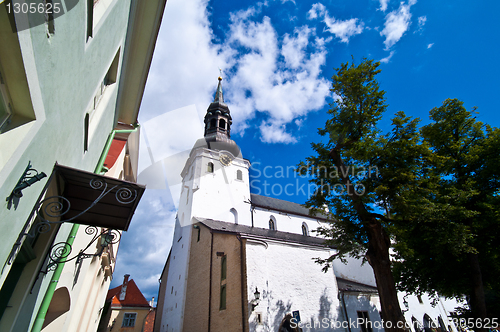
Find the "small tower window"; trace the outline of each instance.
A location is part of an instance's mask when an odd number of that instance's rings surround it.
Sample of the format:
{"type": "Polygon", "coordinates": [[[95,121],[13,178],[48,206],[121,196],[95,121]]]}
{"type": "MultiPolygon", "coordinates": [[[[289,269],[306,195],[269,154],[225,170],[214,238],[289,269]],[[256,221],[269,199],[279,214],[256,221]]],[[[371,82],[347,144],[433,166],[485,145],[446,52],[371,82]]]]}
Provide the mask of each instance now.
{"type": "Polygon", "coordinates": [[[227,271],[227,255],[223,255],[221,261],[221,282],[226,279],[227,271]]]}
{"type": "Polygon", "coordinates": [[[307,236],[309,235],[308,232],[307,224],[304,222],[302,225],[302,235],[307,236]]]}
{"type": "Polygon", "coordinates": [[[236,210],[237,209],[231,208],[230,211],[231,215],[232,213],[234,223],[237,224],[238,224],[238,214],[236,210]]]}
{"type": "Polygon", "coordinates": [[[211,119],[210,124],[210,128],[212,128],[216,127],[216,119],[211,119]]]}
{"type": "Polygon", "coordinates": [[[207,172],[209,173],[213,173],[214,171],[214,164],[211,162],[209,162],[207,166],[207,172]]]}
{"type": "Polygon", "coordinates": [[[226,125],[226,121],[224,119],[220,119],[219,124],[219,128],[224,129],[225,129],[226,125]]]}
{"type": "Polygon", "coordinates": [[[242,180],[242,172],[241,170],[237,170],[236,176],[237,174],[237,180],[242,180]]]}
{"type": "Polygon", "coordinates": [[[275,223],[273,219],[270,219],[269,222],[269,229],[272,230],[276,230],[275,223]]]}

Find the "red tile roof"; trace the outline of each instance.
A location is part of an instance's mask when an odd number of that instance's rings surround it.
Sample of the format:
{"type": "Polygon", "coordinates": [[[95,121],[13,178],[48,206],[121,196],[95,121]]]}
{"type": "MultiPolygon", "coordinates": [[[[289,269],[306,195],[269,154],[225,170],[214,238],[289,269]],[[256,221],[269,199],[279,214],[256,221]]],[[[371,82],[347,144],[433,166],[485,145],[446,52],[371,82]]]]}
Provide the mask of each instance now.
{"type": "Polygon", "coordinates": [[[122,285],[120,285],[108,291],[106,299],[106,302],[111,302],[111,307],[150,307],[148,302],[143,295],[133,280],[132,278],[128,283],[125,299],[122,301],[119,300],[119,296],[121,291],[122,285]]]}
{"type": "Polygon", "coordinates": [[[149,312],[147,316],[144,324],[144,328],[143,332],[153,332],[154,324],[155,319],[156,309],[153,309],[153,310],[149,312]]]}

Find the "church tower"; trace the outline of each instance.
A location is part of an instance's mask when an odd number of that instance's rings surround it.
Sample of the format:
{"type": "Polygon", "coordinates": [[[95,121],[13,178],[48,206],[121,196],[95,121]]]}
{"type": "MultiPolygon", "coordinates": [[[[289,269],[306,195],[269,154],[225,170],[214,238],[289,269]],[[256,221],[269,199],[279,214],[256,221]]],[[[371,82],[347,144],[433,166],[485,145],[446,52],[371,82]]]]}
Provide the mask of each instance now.
{"type": "Polygon", "coordinates": [[[230,138],[232,120],[228,106],[224,101],[222,90],[222,78],[218,77],[218,84],[214,99],[207,109],[204,121],[204,137],[197,140],[182,171],[182,188],[171,250],[166,267],[168,286],[160,296],[166,299],[161,309],[163,317],[161,324],[161,331],[182,331],[185,320],[190,318],[184,317],[186,310],[186,298],[190,266],[197,266],[198,262],[193,262],[193,254],[195,261],[199,255],[194,255],[192,251],[192,244],[199,242],[199,226],[192,226],[202,219],[211,219],[234,224],[251,225],[249,171],[250,161],[243,159],[239,146],[230,138]]]}
{"type": "Polygon", "coordinates": [[[236,143],[230,137],[232,121],[229,108],[224,101],[222,89],[222,78],[220,77],[213,102],[208,107],[204,120],[205,125],[204,136],[196,142],[181,174],[182,178],[182,190],[179,205],[178,216],[181,227],[192,223],[192,217],[200,217],[240,224],[251,225],[250,207],[248,203],[250,199],[249,170],[250,164],[248,160],[243,159],[240,149],[236,143]]]}

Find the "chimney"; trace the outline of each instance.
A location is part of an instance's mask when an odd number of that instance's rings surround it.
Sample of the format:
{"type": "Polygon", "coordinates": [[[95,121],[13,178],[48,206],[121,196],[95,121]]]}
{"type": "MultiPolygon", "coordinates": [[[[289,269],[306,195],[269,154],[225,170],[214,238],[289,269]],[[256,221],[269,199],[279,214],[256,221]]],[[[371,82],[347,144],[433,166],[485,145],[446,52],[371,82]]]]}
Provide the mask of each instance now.
{"type": "Polygon", "coordinates": [[[129,274],[125,274],[124,277],[124,279],[121,290],[119,297],[120,302],[121,301],[125,300],[126,293],[128,282],[129,276],[130,276],[129,274]]]}
{"type": "Polygon", "coordinates": [[[152,299],[149,304],[150,304],[150,306],[154,308],[155,304],[155,297],[152,297],[152,299]]]}

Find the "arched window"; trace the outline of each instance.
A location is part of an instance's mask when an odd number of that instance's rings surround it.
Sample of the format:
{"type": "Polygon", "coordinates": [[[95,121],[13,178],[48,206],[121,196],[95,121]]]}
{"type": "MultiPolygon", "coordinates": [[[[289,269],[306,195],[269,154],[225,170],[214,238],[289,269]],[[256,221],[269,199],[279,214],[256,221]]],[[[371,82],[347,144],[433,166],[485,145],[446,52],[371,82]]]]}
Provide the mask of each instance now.
{"type": "Polygon", "coordinates": [[[242,180],[242,171],[241,170],[237,170],[237,175],[236,173],[237,177],[237,180],[242,180]]]}
{"type": "Polygon", "coordinates": [[[236,210],[237,209],[232,208],[231,207],[230,212],[233,216],[234,223],[237,224],[238,224],[238,214],[236,210]]]}
{"type": "MultiPolygon", "coordinates": [[[[441,328],[441,332],[448,332],[448,330],[446,327],[446,326],[441,316],[438,316],[438,320],[440,328],[441,328]]],[[[449,331],[450,332],[451,332],[451,330],[449,331]]]]}
{"type": "Polygon", "coordinates": [[[302,224],[302,235],[307,236],[309,235],[309,233],[307,225],[304,221],[302,224]]]}
{"type": "Polygon", "coordinates": [[[216,127],[216,119],[211,119],[210,124],[210,128],[212,128],[216,127]]]}
{"type": "Polygon", "coordinates": [[[219,128],[225,129],[226,125],[226,121],[224,119],[220,119],[219,122],[219,128]]]}
{"type": "Polygon", "coordinates": [[[271,218],[269,221],[269,229],[271,230],[275,230],[275,224],[273,220],[271,218]]]}
{"type": "Polygon", "coordinates": [[[274,217],[275,216],[271,216],[269,220],[269,229],[272,230],[276,230],[276,221],[274,217]]]}
{"type": "Polygon", "coordinates": [[[209,173],[213,173],[214,171],[214,164],[211,162],[209,162],[207,166],[207,172],[209,173]]]}
{"type": "Polygon", "coordinates": [[[414,330],[414,332],[421,332],[422,329],[421,328],[420,324],[417,319],[413,316],[411,317],[413,318],[411,318],[414,330]]]}
{"type": "Polygon", "coordinates": [[[52,299],[49,306],[43,326],[44,327],[54,322],[57,318],[61,318],[59,323],[62,325],[65,318],[61,316],[70,310],[70,303],[71,303],[69,291],[66,287],[61,287],[54,292],[52,299]]]}
{"type": "Polygon", "coordinates": [[[424,314],[423,320],[424,330],[426,332],[432,332],[432,330],[435,326],[434,327],[434,323],[431,318],[428,314],[424,314]]]}

